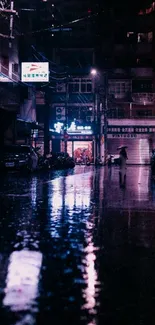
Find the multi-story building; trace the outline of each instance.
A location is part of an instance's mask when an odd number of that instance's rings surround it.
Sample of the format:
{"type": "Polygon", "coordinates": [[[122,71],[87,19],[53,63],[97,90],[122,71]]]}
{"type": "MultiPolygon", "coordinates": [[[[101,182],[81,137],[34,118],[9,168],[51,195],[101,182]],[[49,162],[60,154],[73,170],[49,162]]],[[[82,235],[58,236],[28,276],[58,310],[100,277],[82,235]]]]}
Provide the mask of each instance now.
{"type": "Polygon", "coordinates": [[[16,16],[16,8],[10,8],[8,1],[1,1],[0,7],[1,11],[0,20],[0,78],[0,138],[1,146],[4,142],[9,143],[15,141],[15,124],[16,116],[19,110],[19,83],[18,85],[19,77],[19,67],[18,50],[17,39],[16,34],[14,29],[14,25],[17,19],[16,16]]]}
{"type": "MultiPolygon", "coordinates": [[[[18,143],[27,143],[36,144],[36,138],[38,134],[38,128],[36,118],[36,84],[33,82],[22,82],[20,78],[20,109],[18,115],[16,131],[16,139],[18,143]]],[[[34,32],[37,28],[38,24],[38,20],[39,14],[38,13],[40,2],[32,1],[16,0],[18,7],[18,24],[20,32],[20,37],[18,37],[19,53],[19,59],[20,67],[22,66],[22,62],[31,62],[35,61],[33,53],[33,45],[35,45],[37,41],[36,36],[34,32]]]]}
{"type": "MultiPolygon", "coordinates": [[[[67,150],[72,156],[76,155],[76,151],[83,152],[89,150],[89,155],[93,161],[94,160],[96,149],[95,135],[96,129],[96,106],[95,95],[94,82],[90,73],[90,68],[85,69],[83,68],[77,68],[74,71],[72,67],[69,74],[61,80],[56,77],[55,84],[53,81],[53,89],[48,89],[49,99],[49,122],[51,149],[53,151],[65,151],[65,143],[67,146],[67,150]],[[61,132],[57,134],[58,129],[61,124],[62,127],[61,132]],[[67,136],[64,132],[67,127],[67,136]]],[[[46,106],[44,94],[42,90],[37,97],[37,118],[39,123],[44,123],[45,115],[45,111],[44,107],[46,106]]]]}
{"type": "MultiPolygon", "coordinates": [[[[47,57],[50,61],[50,76],[51,88],[49,88],[48,93],[50,98],[49,103],[49,120],[50,118],[49,128],[52,129],[57,122],[67,123],[69,127],[76,119],[76,124],[78,128],[78,132],[68,136],[67,143],[68,150],[72,155],[78,145],[83,150],[91,146],[91,154],[94,158],[95,143],[94,145],[94,126],[92,126],[94,111],[94,90],[90,73],[91,68],[94,64],[94,38],[93,23],[89,16],[91,15],[93,9],[88,0],[82,1],[81,4],[75,0],[74,2],[54,0],[53,5],[54,9],[52,27],[48,36],[49,41],[44,46],[44,58],[47,57]],[[81,127],[90,127],[91,130],[85,132],[79,129],[81,127]],[[88,142],[91,142],[90,146],[88,142]]],[[[65,139],[64,134],[54,135],[51,131],[50,135],[51,139],[51,149],[54,151],[66,150],[65,147],[66,142],[65,139]]],[[[40,123],[44,123],[44,111],[43,107],[48,103],[45,103],[41,94],[38,96],[37,101],[38,119],[40,123]]]]}
{"type": "MultiPolygon", "coordinates": [[[[117,154],[117,147],[124,144],[128,146],[129,156],[128,163],[136,163],[140,164],[149,163],[151,150],[154,145],[155,120],[154,62],[155,41],[154,34],[154,3],[151,7],[136,14],[131,12],[123,18],[123,14],[119,19],[119,12],[115,17],[115,11],[111,10],[106,10],[98,20],[101,32],[96,35],[96,28],[91,35],[92,22],[86,30],[79,29],[86,20],[81,20],[79,24],[67,24],[66,21],[72,21],[74,13],[76,12],[75,7],[73,12],[71,5],[67,2],[68,7],[61,1],[54,2],[55,11],[55,23],[51,32],[53,52],[48,45],[46,54],[50,59],[60,65],[69,66],[68,73],[71,77],[65,79],[65,82],[59,81],[60,76],[53,71],[52,77],[55,82],[53,91],[51,91],[50,112],[50,128],[52,129],[56,122],[61,122],[71,124],[75,119],[78,126],[88,127],[88,121],[101,124],[100,135],[100,144],[97,145],[98,135],[98,129],[92,125],[94,138],[92,138],[94,156],[99,155],[104,157],[104,124],[105,120],[101,109],[99,92],[101,88],[104,89],[106,84],[100,80],[92,80],[89,74],[90,68],[97,63],[100,70],[99,75],[101,76],[106,71],[108,75],[108,85],[107,138],[107,149],[109,154],[117,154]],[[60,29],[53,28],[60,24],[61,18],[63,23],[60,29]],[[60,20],[58,20],[58,11],[62,15],[60,20]],[[79,76],[79,70],[83,71],[79,76]],[[62,45],[58,47],[57,44],[62,45]]],[[[64,150],[65,139],[64,134],[52,136],[53,150],[64,150]]],[[[74,142],[75,138],[71,138],[71,134],[67,134],[68,149],[70,153],[74,154],[74,142]]],[[[78,146],[79,149],[85,139],[80,135],[78,146]]],[[[79,17],[83,15],[79,13],[79,17]]]]}
{"type": "MultiPolygon", "coordinates": [[[[118,146],[123,145],[128,145],[128,163],[142,164],[146,164],[150,162],[150,157],[151,151],[155,144],[155,76],[154,72],[155,42],[155,8],[153,3],[150,8],[141,11],[131,19],[124,21],[123,20],[115,22],[111,39],[111,45],[112,55],[108,57],[107,53],[107,49],[103,41],[102,52],[102,56],[109,58],[108,65],[105,60],[102,69],[106,69],[108,74],[108,86],[109,90],[108,103],[108,126],[107,131],[108,135],[107,144],[107,149],[109,154],[116,154],[118,146]]],[[[102,126],[101,133],[104,133],[104,119],[102,116],[102,126]]],[[[103,155],[104,149],[104,140],[101,146],[101,155],[103,155]]]]}
{"type": "Polygon", "coordinates": [[[56,83],[56,90],[52,97],[51,112],[50,125],[50,129],[55,131],[59,131],[57,126],[61,125],[63,127],[59,135],[57,132],[51,132],[52,144],[52,151],[65,151],[65,143],[67,140],[66,146],[67,152],[72,156],[78,158],[86,155],[89,156],[90,160],[93,161],[96,154],[96,130],[95,126],[96,112],[96,105],[95,101],[94,84],[90,72],[84,73],[84,70],[80,71],[80,68],[78,73],[77,70],[75,75],[72,73],[66,83],[56,83]],[[64,134],[64,130],[65,128],[68,134],[64,134]]]}
{"type": "MultiPolygon", "coordinates": [[[[30,122],[35,121],[35,102],[34,93],[32,85],[21,82],[21,62],[30,60],[31,46],[28,45],[31,38],[24,35],[24,25],[23,16],[21,16],[22,10],[22,4],[18,0],[12,1],[0,1],[1,16],[0,14],[0,67],[0,140],[2,143],[13,143],[22,142],[31,143],[31,129],[35,127],[30,122]],[[24,47],[24,51],[20,50],[24,47]]],[[[27,32],[29,27],[27,22],[27,32]]]]}

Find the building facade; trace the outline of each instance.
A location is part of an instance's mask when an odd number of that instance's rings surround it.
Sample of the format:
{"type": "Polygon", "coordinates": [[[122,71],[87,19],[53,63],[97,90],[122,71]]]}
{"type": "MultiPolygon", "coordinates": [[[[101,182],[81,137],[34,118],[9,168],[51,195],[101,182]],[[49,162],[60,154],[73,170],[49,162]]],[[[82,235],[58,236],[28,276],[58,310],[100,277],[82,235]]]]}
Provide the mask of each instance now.
{"type": "Polygon", "coordinates": [[[52,97],[52,106],[51,104],[52,112],[50,122],[50,126],[52,141],[52,151],[65,151],[65,145],[66,147],[66,151],[78,161],[81,157],[82,162],[87,155],[90,161],[94,163],[94,158],[96,154],[96,129],[95,120],[96,108],[94,87],[92,78],[90,74],[77,74],[75,75],[71,75],[67,82],[68,83],[57,83],[56,87],[56,91],[52,97]],[[57,134],[58,129],[56,128],[60,125],[62,125],[61,133],[57,134]]]}
{"type": "MultiPolygon", "coordinates": [[[[22,61],[27,61],[32,60],[31,50],[32,38],[24,35],[24,16],[22,16],[23,11],[22,2],[14,1],[1,1],[0,4],[1,13],[0,18],[0,31],[1,29],[0,38],[0,140],[2,144],[21,143],[31,143],[31,135],[33,127],[30,122],[36,122],[35,105],[35,89],[33,85],[21,82],[21,65],[22,61]]],[[[27,31],[31,30],[31,19],[27,21],[27,31]]]]}
{"type": "MultiPolygon", "coordinates": [[[[153,3],[151,7],[139,12],[135,18],[129,21],[124,22],[115,22],[115,32],[112,39],[112,54],[110,58],[110,68],[108,65],[108,98],[107,121],[107,126],[104,126],[104,113],[101,113],[102,119],[101,135],[104,135],[104,128],[107,127],[107,154],[118,155],[117,149],[120,145],[124,145],[128,146],[128,164],[149,164],[152,150],[155,146],[155,73],[154,69],[155,45],[155,8],[153,3]]],[[[104,141],[102,141],[101,150],[101,156],[104,152],[104,141]]],[[[102,55],[104,55],[104,45],[102,55]]],[[[106,66],[104,64],[103,71],[106,66]]]]}
{"type": "MultiPolygon", "coordinates": [[[[139,11],[131,17],[126,14],[125,18],[115,16],[114,10],[109,10],[104,14],[104,18],[98,20],[97,25],[99,22],[100,35],[95,35],[95,31],[91,39],[91,29],[88,27],[87,42],[83,32],[79,32],[79,24],[69,30],[61,30],[53,31],[53,47],[50,59],[60,66],[66,67],[66,74],[63,81],[59,74],[54,71],[51,75],[52,83],[49,105],[49,129],[54,130],[54,126],[58,123],[62,123],[62,129],[65,128],[61,133],[57,134],[52,131],[50,132],[51,150],[56,151],[68,150],[71,155],[75,156],[75,151],[81,147],[86,141],[91,143],[90,145],[93,158],[93,162],[98,154],[104,161],[105,149],[105,140],[107,149],[106,155],[110,154],[114,155],[118,154],[117,148],[121,145],[128,145],[128,163],[141,164],[149,164],[151,152],[155,145],[154,133],[155,117],[155,45],[154,2],[150,7],[139,11]],[[98,75],[97,80],[88,74],[93,66],[98,67],[98,75]],[[105,126],[105,93],[107,93],[106,122],[105,126]],[[108,83],[105,85],[103,76],[105,72],[108,76],[108,83]],[[87,135],[83,132],[91,125],[91,131],[87,135]],[[85,47],[83,47],[82,36],[85,43],[85,47]],[[61,41],[61,47],[56,46],[61,41]],[[65,132],[67,124],[69,131],[65,132]],[[104,91],[107,86],[108,92],[104,91]],[[77,38],[72,36],[76,35],[77,30],[77,38]],[[84,70],[88,70],[86,74],[84,70]]],[[[63,13],[63,22],[73,16],[67,16],[71,10],[65,11],[66,3],[58,1],[54,3],[55,10],[59,7],[61,14],[63,13]]],[[[42,115],[44,103],[42,91],[42,96],[38,94],[38,111],[40,123],[44,123],[42,115]],[[39,104],[41,100],[43,104],[39,104]]],[[[59,23],[56,20],[53,28],[59,23]]]]}
{"type": "MultiPolygon", "coordinates": [[[[54,152],[58,152],[62,151],[67,152],[77,160],[81,158],[83,160],[85,156],[89,156],[90,161],[93,162],[96,156],[96,134],[97,126],[96,117],[97,103],[94,85],[94,81],[89,70],[86,72],[82,69],[76,69],[76,73],[75,71],[62,81],[56,80],[54,89],[49,92],[49,110],[50,150],[54,152]]],[[[45,93],[38,92],[37,97],[37,118],[39,123],[43,125],[45,120],[45,113],[44,115],[46,104],[45,97],[45,93]]],[[[40,144],[43,148],[43,137],[42,140],[40,138],[40,144]]]]}
{"type": "Polygon", "coordinates": [[[10,7],[8,1],[1,1],[0,7],[1,11],[0,22],[0,31],[1,29],[0,38],[0,141],[2,146],[5,143],[11,143],[15,141],[15,126],[16,116],[19,111],[19,105],[20,101],[19,94],[19,65],[18,46],[16,34],[14,30],[14,25],[17,20],[15,7],[10,7]]]}

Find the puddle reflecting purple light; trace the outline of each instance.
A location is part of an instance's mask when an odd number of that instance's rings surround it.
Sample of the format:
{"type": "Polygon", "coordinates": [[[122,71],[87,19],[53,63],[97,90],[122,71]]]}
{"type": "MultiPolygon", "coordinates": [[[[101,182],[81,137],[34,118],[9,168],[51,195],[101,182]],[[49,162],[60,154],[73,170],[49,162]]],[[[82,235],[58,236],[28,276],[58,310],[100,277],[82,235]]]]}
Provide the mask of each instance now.
{"type": "Polygon", "coordinates": [[[83,297],[85,298],[86,302],[83,306],[82,308],[84,309],[88,309],[89,311],[94,313],[95,312],[94,309],[96,306],[96,298],[95,300],[96,293],[95,286],[97,282],[97,273],[95,269],[95,263],[96,257],[94,253],[94,245],[89,243],[89,246],[85,249],[86,255],[84,263],[86,264],[84,277],[86,280],[86,285],[87,285],[86,289],[83,290],[83,297]]]}
{"type": "Polygon", "coordinates": [[[35,304],[35,300],[38,295],[38,286],[39,280],[40,270],[42,263],[42,254],[39,252],[23,250],[24,251],[16,251],[12,253],[9,259],[9,263],[7,277],[6,279],[5,296],[3,300],[3,305],[10,307],[12,311],[19,311],[28,310],[35,304]]]}

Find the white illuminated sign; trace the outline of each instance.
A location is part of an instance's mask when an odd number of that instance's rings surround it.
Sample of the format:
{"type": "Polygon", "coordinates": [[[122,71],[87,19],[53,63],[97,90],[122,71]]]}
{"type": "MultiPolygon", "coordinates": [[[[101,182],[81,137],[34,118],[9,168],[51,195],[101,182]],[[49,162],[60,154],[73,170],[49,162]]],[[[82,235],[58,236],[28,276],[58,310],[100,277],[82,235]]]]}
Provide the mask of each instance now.
{"type": "MultiPolygon", "coordinates": [[[[67,128],[67,133],[71,135],[76,135],[80,134],[87,135],[93,134],[93,132],[91,126],[76,126],[75,122],[72,122],[69,128],[67,128]]],[[[58,122],[54,124],[54,129],[50,129],[50,131],[54,132],[59,133],[59,134],[63,132],[63,129],[64,123],[63,123],[58,122]]]]}
{"type": "Polygon", "coordinates": [[[69,132],[70,131],[75,131],[76,130],[76,126],[75,122],[72,122],[70,126],[67,130],[68,134],[69,132]]]}
{"type": "Polygon", "coordinates": [[[21,72],[21,81],[24,82],[48,82],[49,80],[49,63],[47,62],[24,62],[22,63],[21,72]]]}
{"type": "Polygon", "coordinates": [[[64,124],[60,122],[58,122],[54,124],[54,131],[58,133],[61,133],[62,131],[63,126],[64,124]]]}

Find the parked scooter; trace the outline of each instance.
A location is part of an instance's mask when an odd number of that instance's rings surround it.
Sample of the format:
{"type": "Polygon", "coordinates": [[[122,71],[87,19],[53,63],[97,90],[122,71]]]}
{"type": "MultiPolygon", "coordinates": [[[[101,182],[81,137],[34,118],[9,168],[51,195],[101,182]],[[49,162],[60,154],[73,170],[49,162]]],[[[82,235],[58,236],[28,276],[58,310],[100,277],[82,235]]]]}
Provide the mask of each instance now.
{"type": "Polygon", "coordinates": [[[115,156],[111,155],[108,157],[108,167],[111,167],[113,162],[112,163],[112,158],[115,156]]]}
{"type": "Polygon", "coordinates": [[[101,161],[100,157],[96,157],[95,164],[96,168],[98,166],[102,167],[100,166],[103,166],[103,162],[101,161]]]}
{"type": "Polygon", "coordinates": [[[38,157],[38,169],[40,170],[44,169],[42,170],[45,170],[49,169],[49,165],[48,160],[47,158],[43,158],[45,157],[43,156],[39,153],[40,147],[36,147],[35,150],[36,153],[38,157]]]}

